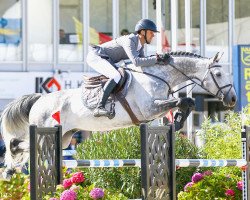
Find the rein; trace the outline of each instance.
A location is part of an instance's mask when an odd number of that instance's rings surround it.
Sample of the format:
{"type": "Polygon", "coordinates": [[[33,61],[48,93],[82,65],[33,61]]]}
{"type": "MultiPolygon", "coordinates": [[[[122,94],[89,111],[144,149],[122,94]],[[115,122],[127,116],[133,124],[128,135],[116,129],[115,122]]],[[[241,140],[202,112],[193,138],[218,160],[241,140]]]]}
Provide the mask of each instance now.
{"type": "Polygon", "coordinates": [[[142,72],[129,68],[124,68],[124,69],[134,72],[145,74],[149,76],[151,76],[162,81],[163,82],[168,85],[169,89],[169,93],[171,94],[175,92],[172,92],[171,87],[169,83],[163,79],[162,78],[150,73],[146,72],[142,72]]]}
{"type": "Polygon", "coordinates": [[[226,95],[227,96],[229,92],[232,88],[233,87],[232,84],[228,84],[221,87],[219,85],[215,78],[213,73],[211,72],[211,68],[219,67],[221,66],[215,65],[216,66],[211,66],[211,65],[207,67],[207,70],[202,80],[201,80],[197,78],[201,83],[199,83],[194,80],[188,76],[180,70],[174,65],[170,63],[168,64],[178,71],[187,78],[191,81],[193,82],[189,84],[184,86],[181,88],[173,92],[174,93],[190,85],[195,84],[193,88],[192,87],[191,92],[195,86],[198,85],[210,94],[213,95],[214,95],[214,94],[210,92],[210,91],[203,87],[203,83],[205,78],[206,78],[209,72],[215,84],[218,89],[217,93],[215,95],[217,97],[220,99],[221,99],[225,96],[223,92],[222,89],[229,87],[229,89],[226,95]],[[223,96],[221,98],[219,95],[220,92],[223,96]]]}
{"type": "Polygon", "coordinates": [[[211,68],[217,67],[221,67],[219,66],[211,66],[207,67],[207,70],[202,80],[196,78],[201,82],[199,83],[192,78],[194,77],[190,77],[188,76],[174,65],[174,64],[169,63],[168,65],[169,65],[179,72],[189,80],[193,83],[191,83],[186,85],[174,91],[171,88],[170,84],[166,81],[160,77],[150,73],[146,72],[142,72],[129,68],[124,68],[127,70],[131,71],[148,75],[162,81],[163,82],[169,87],[169,94],[173,95],[175,93],[190,85],[191,85],[195,84],[190,91],[192,91],[196,85],[200,86],[202,88],[209,93],[209,94],[214,96],[213,92],[212,94],[208,89],[207,89],[203,87],[203,83],[205,78],[207,77],[208,73],[210,73],[213,80],[215,84],[218,89],[217,94],[216,92],[215,96],[221,99],[225,96],[222,90],[223,89],[229,87],[229,89],[226,95],[226,97],[233,86],[231,85],[233,84],[228,84],[224,86],[220,87],[215,78],[213,73],[211,72],[211,68]],[[220,98],[219,93],[223,94],[222,95],[220,98]]]}

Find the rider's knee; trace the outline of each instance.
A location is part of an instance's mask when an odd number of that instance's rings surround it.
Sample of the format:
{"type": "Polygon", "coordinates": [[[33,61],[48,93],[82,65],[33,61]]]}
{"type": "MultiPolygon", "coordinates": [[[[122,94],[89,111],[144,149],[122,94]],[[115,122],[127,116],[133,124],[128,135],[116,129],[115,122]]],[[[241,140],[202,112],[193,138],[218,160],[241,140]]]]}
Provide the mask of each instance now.
{"type": "Polygon", "coordinates": [[[93,58],[94,57],[92,52],[89,52],[86,57],[86,62],[89,64],[92,62],[93,58]]]}

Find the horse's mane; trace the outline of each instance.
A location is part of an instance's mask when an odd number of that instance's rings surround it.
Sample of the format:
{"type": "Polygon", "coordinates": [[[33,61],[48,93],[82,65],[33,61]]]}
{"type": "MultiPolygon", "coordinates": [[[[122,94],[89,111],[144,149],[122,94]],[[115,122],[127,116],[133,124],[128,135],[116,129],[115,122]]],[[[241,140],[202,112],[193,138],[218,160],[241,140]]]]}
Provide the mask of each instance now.
{"type": "Polygon", "coordinates": [[[178,51],[175,52],[169,52],[168,54],[172,56],[182,56],[187,57],[202,58],[207,58],[200,55],[190,52],[178,51]]]}

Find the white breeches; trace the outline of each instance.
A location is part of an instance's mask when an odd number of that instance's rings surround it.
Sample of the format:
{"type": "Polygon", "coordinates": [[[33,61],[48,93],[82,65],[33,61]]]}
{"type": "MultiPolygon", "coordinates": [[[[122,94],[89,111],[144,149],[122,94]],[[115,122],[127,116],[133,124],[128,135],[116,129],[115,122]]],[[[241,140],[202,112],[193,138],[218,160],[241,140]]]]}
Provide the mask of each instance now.
{"type": "Polygon", "coordinates": [[[116,70],[114,66],[113,66],[106,60],[100,57],[99,55],[92,51],[90,51],[87,56],[87,60],[86,60],[89,66],[99,73],[102,74],[111,79],[115,79],[114,80],[117,84],[120,81],[121,77],[120,73],[116,70]]]}

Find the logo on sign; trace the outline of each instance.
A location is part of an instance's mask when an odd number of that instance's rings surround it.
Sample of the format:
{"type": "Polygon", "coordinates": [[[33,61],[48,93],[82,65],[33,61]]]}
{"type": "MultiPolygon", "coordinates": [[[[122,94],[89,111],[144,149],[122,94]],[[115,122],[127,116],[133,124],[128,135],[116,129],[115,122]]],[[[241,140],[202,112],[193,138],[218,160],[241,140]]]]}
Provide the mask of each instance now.
{"type": "Polygon", "coordinates": [[[35,89],[36,91],[34,92],[38,93],[42,93],[44,91],[48,93],[50,93],[54,91],[58,91],[61,90],[61,86],[59,82],[53,77],[49,77],[44,81],[42,77],[37,77],[36,80],[36,85],[35,89]]]}
{"type": "Polygon", "coordinates": [[[250,66],[250,48],[248,47],[241,47],[241,60],[244,65],[249,66],[250,66]]]}

